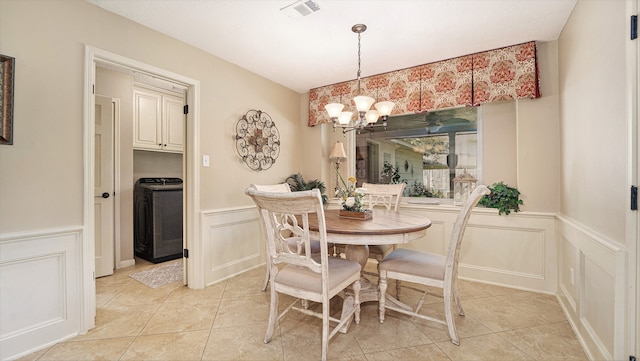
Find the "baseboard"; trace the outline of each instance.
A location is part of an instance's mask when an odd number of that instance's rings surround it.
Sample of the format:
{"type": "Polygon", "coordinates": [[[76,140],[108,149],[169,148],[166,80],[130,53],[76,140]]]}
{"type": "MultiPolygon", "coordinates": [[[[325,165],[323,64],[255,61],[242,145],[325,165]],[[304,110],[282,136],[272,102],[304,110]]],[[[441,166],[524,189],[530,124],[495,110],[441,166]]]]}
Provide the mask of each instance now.
{"type": "Polygon", "coordinates": [[[124,268],[132,266],[136,265],[135,264],[135,259],[131,259],[129,260],[122,260],[119,265],[119,268],[124,268]]]}

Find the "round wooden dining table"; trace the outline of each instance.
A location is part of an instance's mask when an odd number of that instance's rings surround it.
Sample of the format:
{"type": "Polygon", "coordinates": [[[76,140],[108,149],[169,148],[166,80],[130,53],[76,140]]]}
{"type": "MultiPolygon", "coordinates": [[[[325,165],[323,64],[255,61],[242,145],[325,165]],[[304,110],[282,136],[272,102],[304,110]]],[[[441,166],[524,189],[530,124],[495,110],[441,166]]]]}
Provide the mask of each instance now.
{"type": "MultiPolygon", "coordinates": [[[[342,217],[338,209],[325,210],[325,220],[327,233],[334,237],[342,238],[344,244],[361,244],[360,236],[369,236],[373,235],[377,236],[374,242],[368,244],[387,244],[396,242],[405,243],[409,241],[406,238],[417,232],[424,232],[431,226],[431,220],[425,217],[396,211],[389,211],[383,208],[374,208],[372,218],[366,219],[362,219],[342,217]]],[[[310,215],[310,230],[317,231],[318,229],[317,217],[310,215]]]]}
{"type": "MultiPolygon", "coordinates": [[[[422,237],[426,234],[427,229],[431,226],[431,220],[425,217],[381,209],[373,209],[373,217],[365,220],[343,217],[339,215],[339,210],[325,210],[325,224],[328,242],[346,245],[347,258],[359,262],[363,268],[368,258],[368,245],[384,245],[403,244],[422,237]]],[[[317,216],[314,214],[309,216],[309,228],[311,232],[318,232],[317,216]]]]}
{"type": "MultiPolygon", "coordinates": [[[[382,209],[373,209],[373,216],[369,219],[358,219],[342,217],[337,210],[325,210],[325,224],[328,242],[345,245],[345,252],[346,258],[358,262],[363,270],[369,255],[368,245],[390,245],[403,244],[422,237],[426,235],[427,230],[431,225],[431,220],[425,217],[382,209]]],[[[368,279],[361,277],[360,303],[378,300],[377,285],[372,284],[368,279]]],[[[309,214],[309,229],[313,238],[319,238],[317,233],[319,229],[317,215],[309,214]]],[[[343,314],[347,314],[348,310],[353,307],[353,300],[347,295],[343,303],[343,314]]],[[[349,323],[340,331],[346,333],[349,323]]]]}

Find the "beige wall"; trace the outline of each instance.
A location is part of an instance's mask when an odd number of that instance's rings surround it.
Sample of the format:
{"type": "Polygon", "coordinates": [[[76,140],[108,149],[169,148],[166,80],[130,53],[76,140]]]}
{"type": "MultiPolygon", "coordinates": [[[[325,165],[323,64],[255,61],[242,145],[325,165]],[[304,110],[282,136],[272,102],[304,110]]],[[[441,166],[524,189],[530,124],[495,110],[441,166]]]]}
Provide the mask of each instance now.
{"type": "Polygon", "coordinates": [[[0,53],[16,57],[15,113],[14,146],[0,146],[0,232],[5,233],[79,225],[83,223],[83,126],[82,109],[84,70],[84,45],[88,45],[201,81],[201,129],[199,141],[201,153],[211,155],[211,167],[201,169],[201,208],[209,209],[251,204],[242,192],[248,184],[277,182],[302,168],[302,160],[299,156],[304,140],[299,136],[301,121],[299,94],[238,67],[185,44],[112,14],[83,1],[70,0],[52,1],[25,1],[3,0],[0,4],[0,53]],[[233,138],[236,121],[249,109],[259,109],[271,115],[280,131],[282,146],[279,159],[271,169],[261,172],[252,171],[242,163],[236,153],[233,138]]]}
{"type": "Polygon", "coordinates": [[[620,243],[624,243],[625,225],[625,211],[629,204],[627,174],[627,139],[625,59],[625,41],[628,37],[628,19],[624,18],[626,4],[622,1],[579,1],[559,40],[559,80],[562,108],[561,156],[562,160],[561,195],[561,213],[620,243]]]}
{"type": "MultiPolygon", "coordinates": [[[[16,57],[15,122],[14,145],[0,147],[1,183],[0,225],[5,232],[80,224],[82,219],[82,93],[84,43],[190,77],[201,81],[201,153],[212,155],[212,167],[201,169],[203,210],[249,203],[242,195],[242,188],[252,182],[268,183],[280,181],[289,174],[301,171],[307,178],[320,178],[331,184],[333,178],[327,155],[334,141],[349,139],[325,126],[307,127],[308,102],[307,98],[217,58],[81,1],[24,1],[0,1],[0,52],[16,57]],[[254,107],[270,113],[280,130],[283,147],[279,159],[270,170],[258,173],[248,169],[236,155],[232,138],[235,122],[243,113],[254,107]],[[59,204],[65,204],[65,212],[58,212],[59,204]],[[231,182],[227,174],[233,174],[236,180],[231,182]]],[[[543,99],[518,101],[518,159],[517,182],[525,200],[524,210],[556,211],[562,198],[562,212],[620,239],[624,228],[622,215],[613,204],[626,204],[626,186],[610,186],[612,180],[625,180],[625,144],[619,140],[624,131],[624,90],[622,86],[598,90],[605,80],[621,84],[625,60],[604,55],[621,51],[622,44],[603,40],[613,36],[624,36],[624,24],[601,29],[597,26],[585,25],[586,31],[593,32],[593,38],[584,36],[577,41],[571,24],[563,34],[564,53],[585,55],[559,58],[565,71],[560,81],[565,90],[562,186],[565,190],[561,199],[556,173],[561,173],[560,166],[557,90],[556,42],[538,44],[543,99]],[[592,52],[593,39],[601,39],[606,51],[592,52]],[[608,68],[608,72],[584,72],[584,66],[608,68]],[[616,215],[606,221],[601,213],[616,215]],[[599,204],[597,213],[593,211],[592,204],[599,204]],[[589,131],[593,126],[602,131],[589,131]]],[[[605,14],[623,6],[621,1],[614,6],[600,5],[605,14]]],[[[495,178],[511,179],[513,174],[505,174],[495,178]]]]}
{"type": "Polygon", "coordinates": [[[505,101],[507,102],[491,103],[481,106],[482,128],[482,142],[483,146],[482,171],[483,175],[481,181],[487,185],[502,181],[506,184],[518,188],[517,169],[518,162],[517,155],[517,146],[516,105],[516,101],[505,101]]]}
{"type": "Polygon", "coordinates": [[[133,177],[130,181],[134,184],[139,179],[144,177],[159,178],[183,178],[183,158],[182,154],[176,153],[166,153],[149,151],[135,150],[134,152],[134,172],[133,177]]]}
{"type": "MultiPolygon", "coordinates": [[[[327,125],[323,125],[312,127],[308,127],[309,109],[309,94],[306,93],[301,96],[300,104],[299,135],[301,142],[300,154],[302,158],[300,169],[305,178],[322,180],[325,184],[327,188],[327,195],[331,197],[335,184],[335,170],[329,160],[329,155],[333,146],[336,141],[346,142],[349,138],[344,136],[340,131],[333,132],[332,126],[327,125]]],[[[350,166],[349,161],[345,161],[341,167],[341,171],[345,173],[350,166]]],[[[346,149],[347,153],[350,149],[346,149]]]]}
{"type": "MultiPolygon", "coordinates": [[[[5,232],[80,224],[82,220],[82,94],[84,44],[90,45],[201,81],[201,153],[212,155],[211,167],[201,169],[201,209],[215,209],[251,203],[241,194],[244,187],[252,182],[269,183],[282,181],[287,175],[300,171],[309,179],[323,179],[330,189],[335,176],[327,157],[334,140],[349,141],[349,137],[332,131],[330,126],[307,127],[308,99],[306,94],[302,96],[229,63],[81,1],[47,1],[23,2],[1,1],[0,36],[2,53],[16,57],[16,92],[14,145],[0,147],[2,198],[0,217],[6,225],[5,232]],[[260,109],[270,114],[280,130],[282,142],[280,157],[272,168],[263,172],[254,172],[240,162],[235,150],[232,137],[237,119],[249,109],[260,109]],[[39,191],[44,167],[50,189],[56,192],[39,191]],[[36,106],[23,99],[32,99],[36,94],[39,100],[36,106]],[[70,209],[64,212],[56,212],[59,203],[70,209]]],[[[554,147],[543,147],[542,152],[536,148],[519,161],[519,186],[525,199],[525,209],[555,211],[554,201],[559,198],[553,181],[539,181],[540,174],[553,174],[559,168],[546,162],[558,158],[547,154],[554,151],[554,147]]],[[[539,127],[540,121],[553,122],[557,118],[539,115],[554,109],[539,105],[545,98],[530,101],[529,110],[519,112],[520,117],[531,118],[530,127],[534,134],[546,135],[548,127],[539,127]]],[[[543,94],[549,94],[546,73],[553,56],[544,57],[546,44],[541,44],[539,50],[543,94]]]]}
{"type": "Polygon", "coordinates": [[[628,112],[630,95],[633,76],[626,71],[626,59],[633,59],[637,68],[637,39],[634,44],[635,50],[627,52],[625,48],[629,41],[628,27],[630,11],[625,10],[632,1],[578,1],[558,41],[558,82],[561,116],[560,157],[562,161],[560,182],[561,206],[558,216],[559,284],[558,298],[584,347],[592,359],[626,359],[634,352],[638,339],[633,321],[637,305],[634,293],[637,287],[635,276],[637,261],[634,253],[638,242],[635,232],[637,213],[629,210],[629,190],[632,170],[637,169],[637,161],[632,156],[629,132],[637,126],[637,114],[634,120],[628,112]]]}
{"type": "Polygon", "coordinates": [[[537,42],[537,55],[541,93],[541,97],[536,99],[523,99],[482,105],[483,133],[483,182],[488,185],[501,181],[518,188],[523,202],[522,211],[557,213],[560,208],[560,118],[558,85],[557,42],[537,42]]]}
{"type": "Polygon", "coordinates": [[[524,203],[522,210],[528,211],[557,212],[560,208],[560,168],[561,164],[560,151],[560,125],[559,95],[557,81],[558,74],[557,53],[557,42],[537,42],[537,53],[541,92],[541,97],[537,99],[522,99],[516,102],[517,146],[517,178],[518,188],[521,192],[524,203]]]}

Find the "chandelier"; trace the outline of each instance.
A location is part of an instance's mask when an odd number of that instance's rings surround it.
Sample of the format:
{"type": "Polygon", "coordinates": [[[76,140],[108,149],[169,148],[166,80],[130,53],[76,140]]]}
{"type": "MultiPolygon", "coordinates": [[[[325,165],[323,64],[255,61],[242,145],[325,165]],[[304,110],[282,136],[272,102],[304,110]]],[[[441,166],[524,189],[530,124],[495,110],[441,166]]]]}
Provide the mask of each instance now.
{"type": "Polygon", "coordinates": [[[374,127],[384,126],[386,130],[388,116],[390,115],[395,104],[390,101],[383,101],[375,104],[375,110],[370,109],[375,101],[375,99],[368,96],[360,95],[361,88],[360,84],[361,76],[361,34],[368,28],[363,24],[357,24],[352,26],[352,31],[358,34],[358,69],[357,73],[358,89],[358,95],[352,99],[357,109],[356,119],[352,122],[353,112],[347,111],[343,111],[345,104],[335,103],[326,104],[325,107],[333,124],[334,132],[337,127],[342,128],[343,133],[353,130],[366,130],[373,131],[374,127]],[[382,120],[382,123],[378,124],[378,120],[382,120]]]}

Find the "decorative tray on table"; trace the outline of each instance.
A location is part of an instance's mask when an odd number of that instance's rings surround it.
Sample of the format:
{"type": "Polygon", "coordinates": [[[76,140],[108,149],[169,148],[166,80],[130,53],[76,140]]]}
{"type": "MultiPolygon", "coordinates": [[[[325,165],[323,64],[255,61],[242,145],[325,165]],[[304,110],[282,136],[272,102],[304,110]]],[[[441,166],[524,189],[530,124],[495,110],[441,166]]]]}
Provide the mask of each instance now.
{"type": "Polygon", "coordinates": [[[373,212],[370,208],[362,212],[361,212],[348,211],[340,209],[339,212],[340,217],[357,219],[362,220],[372,219],[373,212]]]}

